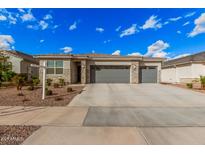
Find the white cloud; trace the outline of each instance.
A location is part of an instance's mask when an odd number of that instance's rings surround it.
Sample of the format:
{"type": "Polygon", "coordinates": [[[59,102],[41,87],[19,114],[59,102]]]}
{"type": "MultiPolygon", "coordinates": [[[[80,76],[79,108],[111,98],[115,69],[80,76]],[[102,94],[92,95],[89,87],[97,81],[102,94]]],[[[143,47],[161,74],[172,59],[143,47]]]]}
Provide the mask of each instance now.
{"type": "Polygon", "coordinates": [[[193,30],[188,35],[188,37],[193,37],[199,34],[204,33],[205,33],[205,13],[202,13],[196,20],[195,18],[194,24],[195,22],[195,26],[193,30]]]}
{"type": "Polygon", "coordinates": [[[105,29],[98,27],[97,26],[96,31],[101,33],[105,31],[103,30],[105,29]]]}
{"type": "Polygon", "coordinates": [[[186,54],[181,54],[170,59],[176,59],[188,56],[191,54],[188,53],[184,53],[186,54]]]}
{"type": "Polygon", "coordinates": [[[41,39],[43,40],[40,40],[40,43],[42,43],[46,40],[41,39]]]}
{"type": "Polygon", "coordinates": [[[105,44],[111,42],[111,40],[105,40],[103,43],[105,44]]]}
{"type": "Polygon", "coordinates": [[[162,27],[162,24],[160,22],[161,19],[157,19],[157,16],[152,15],[148,20],[147,19],[145,23],[141,28],[145,30],[146,29],[152,28],[157,29],[162,27]]]}
{"type": "Polygon", "coordinates": [[[49,20],[53,18],[52,15],[48,14],[46,14],[43,19],[45,20],[49,20]]]}
{"type": "Polygon", "coordinates": [[[119,26],[114,30],[118,32],[121,28],[121,26],[119,26]]]}
{"type": "Polygon", "coordinates": [[[15,47],[12,47],[12,45],[14,42],[14,40],[12,36],[10,35],[0,35],[0,50],[9,50],[15,47]]]}
{"type": "Polygon", "coordinates": [[[77,28],[77,22],[74,22],[73,24],[69,26],[69,30],[71,31],[77,28]]]}
{"type": "Polygon", "coordinates": [[[18,8],[18,11],[22,13],[25,13],[25,10],[21,8],[18,8]]]}
{"type": "Polygon", "coordinates": [[[118,55],[119,57],[120,53],[120,50],[117,50],[113,52],[112,55],[118,55]]]}
{"type": "Polygon", "coordinates": [[[39,26],[37,25],[27,25],[26,27],[29,29],[38,30],[39,28],[39,26]]]}
{"type": "Polygon", "coordinates": [[[164,50],[168,48],[169,46],[169,44],[161,40],[159,40],[157,41],[151,45],[149,47],[148,45],[148,50],[146,54],[144,55],[146,56],[159,57],[163,57],[167,56],[167,53],[162,50],[164,50]]]}
{"type": "Polygon", "coordinates": [[[60,26],[58,25],[54,25],[53,28],[54,29],[58,28],[60,26]]]}
{"type": "Polygon", "coordinates": [[[169,24],[169,21],[167,21],[162,24],[165,25],[169,24]]]}
{"type": "Polygon", "coordinates": [[[73,48],[72,50],[72,47],[66,47],[68,46],[62,48],[59,50],[63,50],[65,52],[63,53],[68,53],[72,52],[73,48]]]}
{"type": "Polygon", "coordinates": [[[183,26],[185,26],[191,23],[188,21],[184,23],[183,26]]]}
{"type": "Polygon", "coordinates": [[[43,30],[44,30],[48,28],[49,24],[43,20],[42,19],[39,23],[39,25],[42,31],[43,30]]]}
{"type": "Polygon", "coordinates": [[[168,53],[163,51],[159,51],[161,52],[157,52],[153,54],[153,57],[162,58],[163,58],[167,57],[168,53]]]}
{"type": "Polygon", "coordinates": [[[6,10],[8,9],[0,9],[1,17],[1,19],[5,21],[5,17],[6,19],[7,20],[9,24],[16,24],[17,20],[17,18],[16,18],[18,15],[18,13],[13,13],[6,10]]]}
{"type": "Polygon", "coordinates": [[[177,21],[183,18],[180,16],[179,17],[171,18],[168,19],[171,21],[177,21]]]}
{"type": "Polygon", "coordinates": [[[128,56],[143,56],[141,53],[137,52],[133,52],[133,53],[128,54],[128,56]]]}
{"type": "Polygon", "coordinates": [[[136,24],[133,24],[132,26],[127,29],[125,29],[125,30],[121,32],[120,37],[123,38],[121,37],[132,35],[136,33],[137,31],[138,33],[137,27],[136,29],[136,24]]]}
{"type": "Polygon", "coordinates": [[[0,15],[0,21],[4,21],[7,20],[7,17],[3,15],[0,15]]]}
{"type": "Polygon", "coordinates": [[[189,13],[184,16],[185,18],[190,17],[194,15],[195,15],[196,12],[193,12],[189,13]]]}
{"type": "Polygon", "coordinates": [[[178,29],[177,34],[181,34],[181,30],[180,32],[178,29]]]}
{"type": "Polygon", "coordinates": [[[34,21],[35,19],[35,18],[32,13],[30,8],[29,10],[28,8],[27,12],[23,12],[22,16],[21,17],[21,18],[23,22],[30,21],[34,21]]]}

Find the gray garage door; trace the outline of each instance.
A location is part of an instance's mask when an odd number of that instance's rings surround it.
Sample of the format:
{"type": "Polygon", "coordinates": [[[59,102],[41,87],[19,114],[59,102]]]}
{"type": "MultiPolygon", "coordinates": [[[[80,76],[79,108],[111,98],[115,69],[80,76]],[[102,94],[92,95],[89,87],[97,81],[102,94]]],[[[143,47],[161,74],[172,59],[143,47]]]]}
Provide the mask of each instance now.
{"type": "Polygon", "coordinates": [[[140,70],[140,82],[143,83],[157,83],[157,67],[141,67],[140,70]]]}
{"type": "Polygon", "coordinates": [[[91,66],[91,83],[130,83],[130,67],[128,66],[91,66]]]}

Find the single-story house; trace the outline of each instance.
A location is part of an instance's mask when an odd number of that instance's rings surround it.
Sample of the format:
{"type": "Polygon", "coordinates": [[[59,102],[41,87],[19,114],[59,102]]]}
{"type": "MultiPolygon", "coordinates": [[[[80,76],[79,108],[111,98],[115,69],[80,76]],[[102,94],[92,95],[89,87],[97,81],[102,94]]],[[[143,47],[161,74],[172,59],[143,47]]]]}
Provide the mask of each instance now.
{"type": "Polygon", "coordinates": [[[162,66],[161,77],[161,81],[167,83],[182,83],[182,84],[186,83],[190,83],[195,80],[197,80],[201,77],[199,76],[205,76],[205,52],[201,52],[196,54],[195,54],[180,58],[166,61],[163,62],[162,66]]]}
{"type": "MultiPolygon", "coordinates": [[[[80,54],[76,55],[68,54],[48,54],[44,55],[38,55],[34,56],[39,60],[41,66],[45,60],[46,61],[47,67],[47,78],[53,79],[57,83],[59,78],[63,78],[67,83],[80,83],[84,84],[89,83],[134,83],[132,84],[139,83],[157,83],[161,81],[160,76],[161,78],[161,64],[164,59],[162,58],[156,58],[136,56],[118,56],[102,54],[80,54]]],[[[38,69],[40,70],[39,75],[39,79],[42,80],[42,69],[38,69]]]]}
{"type": "Polygon", "coordinates": [[[30,67],[31,64],[39,64],[39,62],[30,55],[17,51],[13,50],[0,50],[0,54],[5,57],[6,57],[6,61],[10,63],[12,66],[12,71],[18,74],[22,73],[23,74],[28,74],[28,76],[30,75],[34,76],[38,76],[38,69],[33,67],[30,67]]]}

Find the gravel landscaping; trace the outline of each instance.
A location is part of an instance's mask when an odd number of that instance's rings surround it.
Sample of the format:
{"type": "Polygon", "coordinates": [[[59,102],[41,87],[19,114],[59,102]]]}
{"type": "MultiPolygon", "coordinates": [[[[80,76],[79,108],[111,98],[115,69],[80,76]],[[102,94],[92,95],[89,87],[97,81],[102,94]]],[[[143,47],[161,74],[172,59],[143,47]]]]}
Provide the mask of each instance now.
{"type": "Polygon", "coordinates": [[[0,106],[64,106],[68,105],[75,96],[82,92],[84,86],[80,86],[76,85],[78,86],[68,86],[70,87],[74,90],[70,92],[67,92],[67,86],[61,87],[62,88],[57,88],[49,87],[49,90],[53,90],[52,91],[53,94],[49,96],[46,96],[46,99],[44,100],[41,99],[42,95],[42,88],[39,87],[32,91],[28,90],[28,87],[23,87],[22,91],[23,95],[24,96],[18,96],[19,91],[17,91],[15,87],[1,88],[0,91],[0,106]]]}
{"type": "Polygon", "coordinates": [[[11,125],[13,126],[9,125],[4,125],[0,126],[0,145],[15,145],[22,144],[25,139],[29,137],[32,133],[40,128],[40,126],[25,126],[11,125]]]}
{"type": "Polygon", "coordinates": [[[200,88],[188,88],[186,85],[182,84],[166,84],[168,85],[175,86],[181,88],[187,89],[195,91],[200,92],[205,94],[205,90],[204,90],[200,88]]]}

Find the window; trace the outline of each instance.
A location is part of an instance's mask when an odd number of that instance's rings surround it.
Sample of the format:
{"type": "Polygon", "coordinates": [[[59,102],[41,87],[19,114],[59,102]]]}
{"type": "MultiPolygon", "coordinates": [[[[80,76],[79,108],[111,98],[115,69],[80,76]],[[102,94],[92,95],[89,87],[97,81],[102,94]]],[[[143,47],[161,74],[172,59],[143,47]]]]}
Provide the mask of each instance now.
{"type": "Polygon", "coordinates": [[[63,74],[63,61],[61,60],[48,60],[47,63],[47,74],[63,74]]]}

